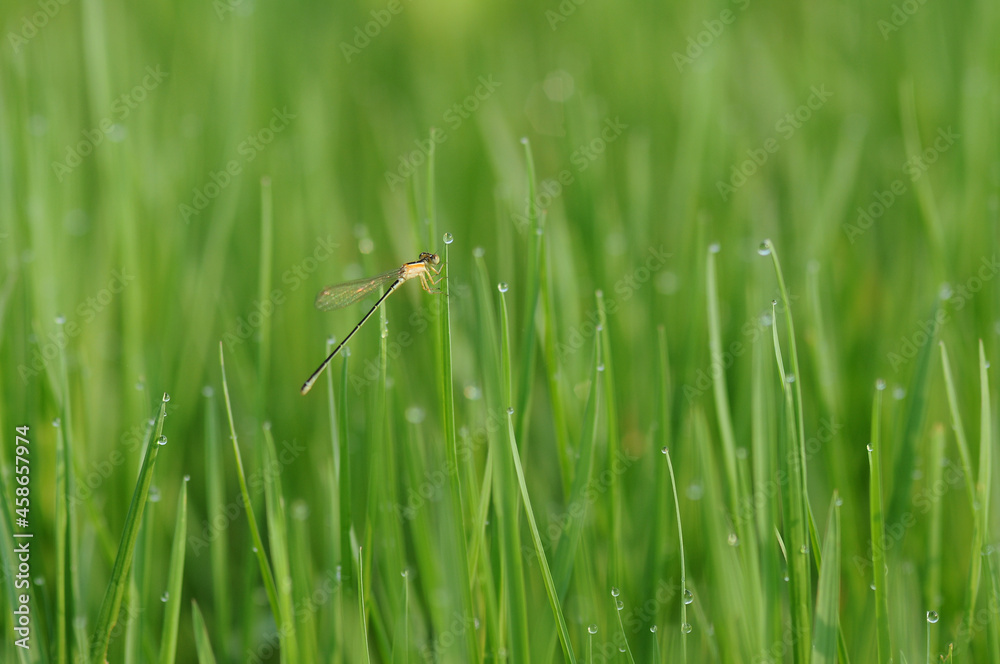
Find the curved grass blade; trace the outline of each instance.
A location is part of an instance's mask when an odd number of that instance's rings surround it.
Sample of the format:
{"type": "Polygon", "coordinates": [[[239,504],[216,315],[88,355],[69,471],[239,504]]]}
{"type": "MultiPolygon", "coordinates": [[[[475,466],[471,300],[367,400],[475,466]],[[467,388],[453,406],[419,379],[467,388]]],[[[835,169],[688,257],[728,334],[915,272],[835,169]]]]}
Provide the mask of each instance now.
{"type": "Polygon", "coordinates": [[[161,446],[161,438],[168,397],[165,393],[161,402],[154,436],[148,441],[136,485],[126,518],[121,540],[112,570],[111,577],[99,613],[91,641],[91,661],[104,662],[112,630],[115,624],[129,577],[128,572],[131,564],[143,511],[147,503],[158,451],[161,446]]]}
{"type": "Polygon", "coordinates": [[[840,515],[838,494],[835,490],[830,505],[822,558],[825,562],[820,569],[813,636],[811,664],[836,664],[838,634],[840,595],[840,515]]]}
{"type": "MultiPolygon", "coordinates": [[[[289,540],[286,515],[279,472],[268,472],[264,474],[265,506],[267,519],[269,542],[276,578],[275,582],[279,609],[281,611],[279,637],[283,663],[296,664],[299,660],[299,651],[295,621],[294,590],[291,574],[288,547],[289,540]]],[[[269,423],[264,422],[264,454],[265,468],[276,469],[280,467],[269,423]]]]}
{"type": "Polygon", "coordinates": [[[159,664],[171,664],[175,661],[181,602],[183,575],[187,537],[187,489],[189,478],[184,477],[178,503],[173,544],[169,567],[167,589],[168,593],[163,625],[159,664]]]}
{"type": "Polygon", "coordinates": [[[952,422],[952,428],[956,437],[956,441],[963,468],[970,509],[975,509],[975,488],[971,482],[973,474],[970,454],[953,378],[948,353],[944,341],[939,342],[945,386],[952,422]]]}
{"type": "Polygon", "coordinates": [[[980,444],[979,473],[976,485],[976,502],[968,598],[966,624],[969,631],[966,637],[971,639],[979,587],[981,579],[983,546],[989,530],[989,504],[991,499],[992,429],[989,385],[983,340],[979,340],[980,397],[980,444]]]}
{"type": "Polygon", "coordinates": [[[195,641],[199,664],[216,664],[216,660],[211,645],[207,629],[200,609],[196,601],[192,598],[192,618],[195,641]]]}
{"type": "Polygon", "coordinates": [[[512,418],[512,413],[508,410],[507,425],[508,440],[523,504],[527,518],[542,576],[552,611],[558,627],[558,633],[566,661],[570,664],[575,664],[575,657],[571,642],[569,638],[568,630],[554,582],[550,571],[532,509],[520,460],[514,430],[512,418]]]}
{"type": "MultiPolygon", "coordinates": [[[[214,391],[209,386],[202,391],[206,398],[205,439],[205,470],[206,502],[208,515],[224,514],[223,497],[225,490],[224,467],[221,456],[221,445],[218,430],[218,421],[214,391]]],[[[217,643],[224,644],[231,625],[230,592],[228,580],[229,576],[228,541],[226,537],[217,537],[210,543],[210,563],[212,571],[212,595],[217,643]]]]}
{"type": "MultiPolygon", "coordinates": [[[[687,614],[687,604],[686,600],[688,592],[686,581],[686,567],[682,523],[676,485],[676,481],[669,449],[668,447],[663,447],[662,452],[665,456],[670,479],[670,483],[674,501],[678,535],[680,558],[681,614],[682,627],[688,625],[687,614]]],[[[682,654],[682,662],[687,663],[687,643],[688,631],[682,628],[681,632],[682,654]]]]}

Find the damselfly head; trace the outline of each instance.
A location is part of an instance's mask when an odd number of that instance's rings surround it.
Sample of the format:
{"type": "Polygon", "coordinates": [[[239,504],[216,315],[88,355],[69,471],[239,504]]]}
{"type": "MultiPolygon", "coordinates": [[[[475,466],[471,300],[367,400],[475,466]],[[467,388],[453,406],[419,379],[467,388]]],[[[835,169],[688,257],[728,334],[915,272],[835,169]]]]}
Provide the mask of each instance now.
{"type": "Polygon", "coordinates": [[[436,265],[440,263],[440,257],[436,254],[428,252],[422,252],[419,256],[419,261],[427,262],[431,264],[436,265]]]}

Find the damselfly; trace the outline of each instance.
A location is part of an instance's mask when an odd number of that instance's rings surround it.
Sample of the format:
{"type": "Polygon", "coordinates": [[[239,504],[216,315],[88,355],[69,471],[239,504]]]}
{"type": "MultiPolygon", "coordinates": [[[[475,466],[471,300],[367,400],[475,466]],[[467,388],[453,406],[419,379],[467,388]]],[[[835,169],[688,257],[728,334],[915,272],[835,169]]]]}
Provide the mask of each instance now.
{"type": "Polygon", "coordinates": [[[337,354],[394,290],[408,280],[418,276],[425,291],[435,293],[441,292],[439,288],[431,288],[441,281],[434,277],[440,273],[440,268],[434,267],[440,263],[439,255],[423,251],[416,261],[406,263],[397,269],[368,278],[351,281],[326,287],[317,295],[315,303],[316,308],[324,311],[342,308],[359,301],[385,285],[390,284],[384,293],[373,306],[305,382],[300,391],[302,395],[308,393],[319,376],[337,354]]]}

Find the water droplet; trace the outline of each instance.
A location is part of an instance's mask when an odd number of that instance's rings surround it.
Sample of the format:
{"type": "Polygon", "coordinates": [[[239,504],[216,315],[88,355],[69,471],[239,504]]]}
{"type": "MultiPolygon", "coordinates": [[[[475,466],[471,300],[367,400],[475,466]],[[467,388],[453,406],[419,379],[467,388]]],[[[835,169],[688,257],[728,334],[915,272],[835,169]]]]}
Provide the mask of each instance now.
{"type": "Polygon", "coordinates": [[[169,592],[164,592],[161,596],[160,601],[164,603],[168,601],[169,597],[169,592]]]}
{"type": "Polygon", "coordinates": [[[758,248],[758,254],[762,256],[768,256],[771,252],[771,247],[770,240],[765,240],[761,242],[758,248]]]}
{"type": "Polygon", "coordinates": [[[605,370],[605,366],[603,363],[599,363],[596,368],[598,372],[602,372],[605,370]]]}
{"type": "Polygon", "coordinates": [[[187,475],[184,475],[183,480],[185,483],[190,482],[190,480],[191,478],[189,474],[185,474],[187,475]]]}
{"type": "Polygon", "coordinates": [[[162,446],[162,445],[166,445],[168,441],[167,436],[161,434],[159,438],[157,439],[157,443],[162,446]]]}
{"type": "Polygon", "coordinates": [[[870,453],[874,451],[873,445],[870,442],[866,447],[867,451],[870,453]]]}
{"type": "Polygon", "coordinates": [[[272,427],[271,423],[269,420],[265,420],[262,424],[262,428],[266,431],[270,431],[272,427]]]}
{"type": "Polygon", "coordinates": [[[683,634],[689,634],[691,633],[693,628],[692,627],[690,623],[685,622],[681,624],[681,630],[683,634]]]}
{"type": "Polygon", "coordinates": [[[728,536],[728,544],[733,547],[738,546],[739,542],[739,538],[735,532],[731,532],[728,536]]]}
{"type": "Polygon", "coordinates": [[[843,503],[843,499],[838,495],[834,501],[836,506],[841,506],[843,503]]]}
{"type": "Polygon", "coordinates": [[[984,363],[984,367],[987,369],[989,369],[991,365],[989,360],[986,360],[984,363]]]}
{"type": "Polygon", "coordinates": [[[708,249],[710,253],[714,254],[718,254],[721,248],[719,243],[713,243],[709,245],[708,249]]]}
{"type": "Polygon", "coordinates": [[[598,332],[604,331],[603,330],[603,325],[599,323],[595,326],[595,330],[598,332]]]}
{"type": "Polygon", "coordinates": [[[748,454],[747,449],[743,446],[737,448],[735,452],[737,459],[743,460],[747,458],[748,454]]]}
{"type": "Polygon", "coordinates": [[[789,576],[787,572],[786,572],[783,577],[783,581],[786,582],[790,581],[789,580],[789,576]]]}
{"type": "Polygon", "coordinates": [[[505,282],[500,282],[498,285],[498,291],[502,293],[506,293],[508,289],[508,284],[505,282]]]}
{"type": "Polygon", "coordinates": [[[620,653],[624,653],[626,650],[624,645],[622,645],[618,647],[618,649],[620,653]]]}
{"type": "Polygon", "coordinates": [[[926,616],[927,622],[932,624],[936,624],[939,620],[939,616],[936,611],[930,610],[932,611],[927,611],[926,616]]]}
{"type": "Polygon", "coordinates": [[[365,255],[371,254],[374,249],[374,244],[373,240],[369,237],[365,237],[360,239],[358,244],[359,248],[359,252],[365,255]]]}
{"type": "Polygon", "coordinates": [[[61,422],[60,418],[54,418],[52,421],[52,426],[57,428],[61,426],[61,422]]]}
{"type": "Polygon", "coordinates": [[[940,299],[945,300],[950,299],[953,293],[951,285],[947,282],[940,284],[938,295],[940,299]]]}
{"type": "Polygon", "coordinates": [[[620,590],[616,587],[612,586],[611,591],[611,595],[614,597],[618,597],[620,593],[620,590]]]}
{"type": "Polygon", "coordinates": [[[66,319],[64,315],[60,314],[55,317],[55,323],[58,325],[64,325],[66,321],[66,319]]]}
{"type": "Polygon", "coordinates": [[[307,502],[303,500],[296,500],[292,507],[292,515],[295,520],[300,521],[306,521],[309,515],[309,507],[307,502]]]}
{"type": "Polygon", "coordinates": [[[481,398],[482,394],[481,390],[475,385],[469,384],[464,387],[463,392],[466,399],[474,401],[481,398]]]}
{"type": "Polygon", "coordinates": [[[168,402],[170,401],[170,397],[169,393],[164,393],[162,399],[163,402],[168,402]]]}
{"type": "Polygon", "coordinates": [[[877,390],[882,391],[886,389],[886,383],[884,379],[880,378],[876,380],[875,386],[877,390]]]}
{"type": "MultiPolygon", "coordinates": [[[[204,386],[202,390],[202,395],[207,398],[214,396],[214,389],[210,386],[204,386]]],[[[142,383],[137,383],[137,389],[142,389],[138,387],[142,383]]]]}
{"type": "Polygon", "coordinates": [[[624,607],[624,605],[623,601],[619,599],[620,600],[616,600],[616,607],[618,611],[622,611],[624,607]]]}
{"type": "Polygon", "coordinates": [[[666,456],[669,452],[669,448],[666,446],[665,446],[660,449],[661,453],[666,456]]]}
{"type": "Polygon", "coordinates": [[[450,232],[446,232],[443,237],[443,240],[446,245],[450,245],[454,240],[453,236],[450,232]]]}
{"type": "MultiPolygon", "coordinates": [[[[522,137],[520,140],[521,144],[526,145],[530,142],[529,141],[527,137],[522,137]]],[[[595,633],[596,631],[596,625],[595,627],[595,633]]]]}
{"type": "Polygon", "coordinates": [[[345,347],[342,353],[345,357],[349,357],[351,355],[351,351],[350,347],[345,347]]]}
{"type": "Polygon", "coordinates": [[[475,617],[474,620],[474,626],[477,631],[480,627],[480,621],[478,617],[475,617]]]}
{"type": "Polygon", "coordinates": [[[874,591],[876,588],[874,583],[873,581],[870,585],[870,590],[874,591]]]}
{"type": "Polygon", "coordinates": [[[779,302],[775,299],[771,299],[773,300],[771,301],[772,307],[776,307],[778,303],[779,302]]]}
{"type": "Polygon", "coordinates": [[[902,386],[897,386],[893,387],[892,395],[895,400],[901,400],[905,397],[906,391],[902,386]]]}
{"type": "Polygon", "coordinates": [[[588,628],[588,632],[592,635],[597,633],[598,629],[597,625],[595,624],[591,624],[588,628]]]}
{"type": "Polygon", "coordinates": [[[411,406],[405,410],[405,417],[407,421],[413,424],[418,424],[424,421],[425,417],[425,412],[420,406],[411,406]]]}
{"type": "Polygon", "coordinates": [[[408,570],[404,569],[401,572],[401,577],[406,578],[407,578],[408,574],[408,570]]]}
{"type": "Polygon", "coordinates": [[[689,605],[693,603],[694,599],[693,594],[689,589],[685,589],[683,593],[683,601],[685,605],[689,605]]]}
{"type": "Polygon", "coordinates": [[[807,545],[804,544],[800,546],[800,553],[802,554],[806,554],[810,551],[807,545]]]}
{"type": "Polygon", "coordinates": [[[786,375],[785,379],[786,383],[790,384],[795,382],[795,375],[791,373],[790,373],[786,375]]]}
{"type": "Polygon", "coordinates": [[[480,258],[484,256],[485,252],[484,248],[480,246],[478,246],[474,248],[473,252],[473,256],[477,258],[480,258]]]}
{"type": "Polygon", "coordinates": [[[651,627],[650,625],[650,632],[655,634],[657,631],[657,627],[656,625],[652,625],[651,627]]]}
{"type": "Polygon", "coordinates": [[[689,500],[696,501],[701,499],[703,495],[703,487],[698,483],[691,483],[686,490],[686,495],[689,500]]]}
{"type": "Polygon", "coordinates": [[[507,412],[508,415],[513,415],[514,411],[513,407],[508,407],[506,412],[507,412]]]}
{"type": "Polygon", "coordinates": [[[134,385],[135,390],[140,392],[144,390],[145,386],[143,382],[141,381],[137,381],[134,385]]]}

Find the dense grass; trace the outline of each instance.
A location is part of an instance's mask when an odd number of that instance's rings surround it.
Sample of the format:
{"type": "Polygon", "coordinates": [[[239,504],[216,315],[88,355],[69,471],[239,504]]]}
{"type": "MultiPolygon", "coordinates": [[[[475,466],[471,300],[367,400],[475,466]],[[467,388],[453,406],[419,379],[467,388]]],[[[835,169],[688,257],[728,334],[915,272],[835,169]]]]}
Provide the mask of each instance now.
{"type": "Polygon", "coordinates": [[[1000,293],[997,282],[1000,229],[1000,8],[994,3],[545,3],[268,4],[243,0],[132,5],[116,0],[5,3],[0,11],[0,255],[0,461],[1,661],[253,662],[834,662],[1000,661],[1000,558],[994,478],[1000,293]],[[312,298],[323,285],[389,270],[423,251],[442,255],[445,293],[431,295],[408,283],[368,323],[305,398],[301,383],[375,299],[336,313],[317,313],[312,298]],[[16,525],[17,456],[29,459],[30,527],[16,525]],[[30,650],[14,645],[22,593],[30,594],[30,650]],[[18,588],[16,551],[30,531],[30,589],[18,588]]]}

